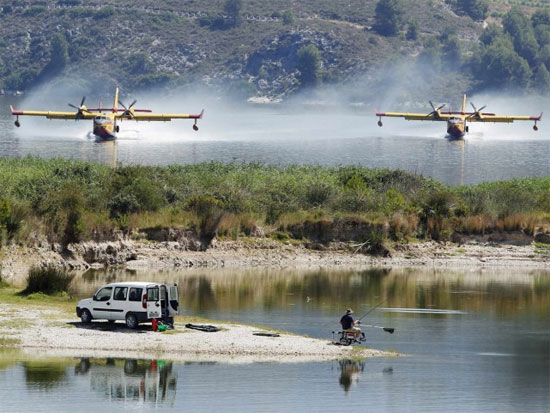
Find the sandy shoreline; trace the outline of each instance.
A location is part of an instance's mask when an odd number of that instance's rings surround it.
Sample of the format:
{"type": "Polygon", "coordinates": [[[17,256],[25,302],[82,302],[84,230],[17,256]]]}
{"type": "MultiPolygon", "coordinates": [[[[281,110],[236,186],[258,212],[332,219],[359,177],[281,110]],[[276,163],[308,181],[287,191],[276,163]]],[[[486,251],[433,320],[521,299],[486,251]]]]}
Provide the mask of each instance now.
{"type": "Polygon", "coordinates": [[[233,241],[229,240],[217,240],[209,250],[203,252],[187,250],[184,245],[177,242],[150,242],[126,240],[110,242],[86,242],[69,246],[69,252],[62,252],[59,246],[29,247],[9,246],[4,249],[2,262],[2,275],[5,281],[21,286],[31,266],[51,264],[64,268],[83,271],[89,268],[101,268],[116,267],[132,269],[195,268],[251,268],[256,267],[279,268],[382,267],[440,267],[444,268],[477,267],[501,267],[544,268],[550,265],[550,249],[533,243],[487,242],[473,239],[462,244],[427,242],[393,245],[390,257],[377,257],[354,252],[351,244],[335,243],[325,246],[306,247],[307,244],[285,243],[263,238],[233,241]]]}
{"type": "Polygon", "coordinates": [[[71,317],[65,312],[55,308],[28,306],[24,308],[14,304],[0,304],[0,338],[6,339],[10,342],[9,346],[20,348],[24,352],[30,354],[42,353],[49,357],[113,357],[142,359],[147,358],[160,358],[183,361],[213,361],[229,363],[322,361],[348,358],[393,357],[394,353],[360,347],[347,347],[333,344],[329,341],[283,333],[278,337],[255,336],[254,332],[262,331],[259,327],[228,323],[214,323],[223,331],[208,333],[185,328],[185,317],[177,317],[174,330],[162,333],[152,331],[150,324],[141,325],[138,330],[128,330],[123,323],[110,324],[101,321],[93,322],[89,325],[82,325],[76,316],[71,317]]]}

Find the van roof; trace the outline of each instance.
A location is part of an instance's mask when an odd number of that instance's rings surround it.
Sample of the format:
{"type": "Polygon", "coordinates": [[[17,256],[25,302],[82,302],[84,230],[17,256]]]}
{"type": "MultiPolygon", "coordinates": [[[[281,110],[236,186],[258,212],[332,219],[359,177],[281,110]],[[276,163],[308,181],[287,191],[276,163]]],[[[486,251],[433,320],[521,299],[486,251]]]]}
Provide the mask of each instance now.
{"type": "Polygon", "coordinates": [[[104,285],[104,287],[111,286],[130,286],[143,287],[151,285],[162,285],[162,283],[154,282],[146,282],[140,281],[132,282],[134,281],[129,281],[127,282],[117,282],[104,285]]]}

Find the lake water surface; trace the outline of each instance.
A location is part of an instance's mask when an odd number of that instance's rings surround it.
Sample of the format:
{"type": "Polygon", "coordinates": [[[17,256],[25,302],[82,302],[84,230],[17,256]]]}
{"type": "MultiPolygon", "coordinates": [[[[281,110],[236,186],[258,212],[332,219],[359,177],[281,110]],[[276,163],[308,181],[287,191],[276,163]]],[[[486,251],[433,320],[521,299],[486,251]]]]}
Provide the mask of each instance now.
{"type": "MultiPolygon", "coordinates": [[[[76,296],[90,296],[100,285],[117,280],[174,280],[180,287],[183,313],[264,325],[328,339],[346,307],[353,307],[358,317],[377,304],[382,304],[363,321],[369,324],[396,328],[393,336],[375,328],[366,328],[369,347],[394,350],[407,355],[399,358],[358,361],[344,360],[326,363],[268,364],[172,363],[168,360],[62,359],[36,359],[5,350],[0,358],[0,410],[5,412],[149,410],[260,411],[434,411],[547,412],[550,405],[550,274],[546,272],[487,271],[476,269],[449,271],[420,269],[351,271],[199,270],[152,272],[89,272],[74,280],[76,296]]],[[[124,123],[118,141],[98,143],[88,135],[92,122],[53,121],[25,118],[19,131],[14,128],[8,104],[21,108],[22,99],[0,96],[0,156],[64,157],[109,163],[166,165],[209,161],[260,162],[283,165],[299,163],[397,168],[423,174],[452,185],[521,177],[550,175],[550,141],[543,128],[535,135],[527,124],[475,126],[465,141],[446,141],[442,124],[416,124],[397,119],[378,130],[374,116],[356,113],[339,114],[326,111],[311,113],[265,109],[222,111],[208,108],[199,133],[193,133],[189,122],[156,125],[124,123]]]]}
{"type": "Polygon", "coordinates": [[[257,323],[322,338],[330,338],[343,311],[350,305],[359,317],[381,301],[382,306],[365,317],[363,323],[396,328],[394,335],[365,326],[369,347],[395,350],[407,355],[400,358],[289,364],[262,363],[237,365],[217,363],[172,363],[168,360],[62,359],[35,360],[12,353],[5,356],[0,364],[0,394],[7,411],[108,411],[118,408],[197,410],[278,411],[325,411],[345,408],[373,411],[522,411],[547,412],[550,400],[550,272],[515,272],[478,270],[377,270],[355,271],[313,270],[309,271],[271,270],[198,270],[143,272],[88,272],[75,280],[75,294],[88,297],[102,284],[117,280],[158,280],[178,282],[183,313],[248,323],[257,323]]]}
{"type": "MultiPolygon", "coordinates": [[[[447,184],[456,185],[523,177],[550,175],[550,138],[542,125],[539,132],[532,131],[531,124],[526,122],[509,125],[471,125],[471,132],[464,141],[450,141],[445,138],[445,124],[440,122],[410,122],[399,119],[387,120],[383,129],[376,127],[376,118],[370,113],[341,113],[323,109],[316,111],[242,107],[207,110],[198,133],[191,131],[191,122],[145,123],[122,122],[119,137],[116,142],[97,142],[89,135],[92,121],[53,121],[28,117],[21,120],[22,128],[16,129],[8,105],[25,106],[26,101],[20,98],[0,96],[0,155],[11,157],[31,155],[45,157],[62,157],[95,161],[113,165],[117,163],[159,165],[206,162],[213,160],[227,162],[258,162],[282,165],[294,164],[357,165],[372,167],[397,168],[432,177],[447,184]]],[[[37,109],[49,108],[48,103],[43,102],[37,109]]]]}

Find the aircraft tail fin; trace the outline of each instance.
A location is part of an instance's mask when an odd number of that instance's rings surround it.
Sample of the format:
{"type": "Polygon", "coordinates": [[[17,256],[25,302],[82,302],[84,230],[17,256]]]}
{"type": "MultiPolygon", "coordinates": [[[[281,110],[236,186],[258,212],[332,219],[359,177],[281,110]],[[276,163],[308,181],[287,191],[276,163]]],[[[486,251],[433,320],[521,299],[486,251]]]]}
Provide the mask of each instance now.
{"type": "Polygon", "coordinates": [[[115,90],[115,93],[113,107],[113,113],[116,113],[117,111],[118,103],[118,99],[119,91],[118,86],[115,90]]]}
{"type": "Polygon", "coordinates": [[[462,114],[464,114],[466,110],[466,94],[463,95],[462,110],[462,114]]]}

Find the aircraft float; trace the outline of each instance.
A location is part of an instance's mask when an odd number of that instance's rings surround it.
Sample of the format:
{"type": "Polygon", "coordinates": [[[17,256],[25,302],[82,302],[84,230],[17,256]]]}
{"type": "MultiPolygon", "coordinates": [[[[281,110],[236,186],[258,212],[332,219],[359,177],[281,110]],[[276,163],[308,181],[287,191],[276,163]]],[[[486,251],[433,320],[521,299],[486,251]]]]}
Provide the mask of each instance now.
{"type": "Polygon", "coordinates": [[[16,116],[15,126],[20,128],[19,116],[41,116],[49,119],[78,120],[89,119],[93,120],[93,133],[99,140],[112,140],[116,139],[116,134],[120,131],[116,121],[130,120],[135,121],[170,121],[174,119],[194,119],[193,130],[198,131],[197,121],[203,117],[204,110],[199,114],[156,114],[148,109],[135,109],[134,106],[137,100],[134,100],[129,106],[125,106],[118,98],[119,91],[116,87],[113,106],[112,108],[88,108],[84,105],[86,97],[83,97],[79,106],[69,103],[68,105],[76,110],[76,112],[34,111],[22,111],[16,110],[10,105],[12,115],[16,116]],[[122,105],[122,109],[118,108],[118,104],[122,105]]]}
{"type": "Polygon", "coordinates": [[[432,102],[429,102],[433,110],[429,114],[413,113],[389,112],[376,112],[376,116],[379,118],[378,122],[378,126],[382,127],[382,117],[401,117],[407,120],[430,121],[443,121],[447,122],[447,132],[449,136],[454,139],[462,139],[469,130],[468,122],[482,122],[505,123],[511,123],[515,121],[534,121],[533,130],[538,131],[537,122],[542,120],[542,113],[538,116],[502,116],[491,113],[482,112],[486,105],[478,109],[474,104],[470,102],[474,110],[473,112],[466,112],[466,95],[463,95],[462,109],[460,112],[446,111],[440,110],[447,105],[443,104],[436,108],[432,102]]]}

